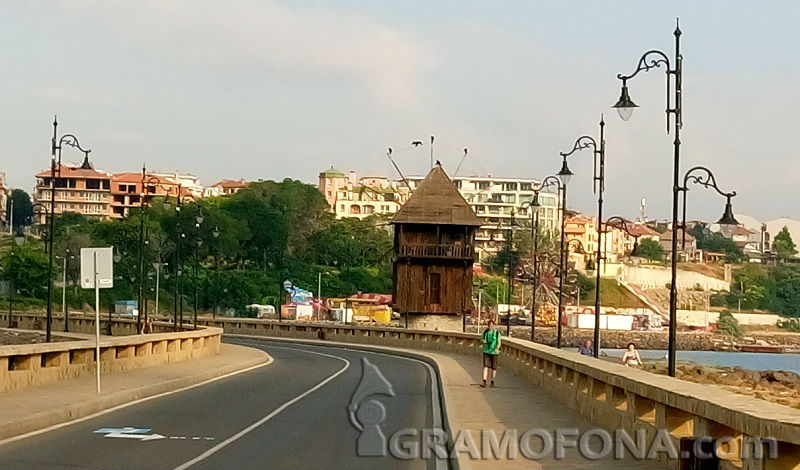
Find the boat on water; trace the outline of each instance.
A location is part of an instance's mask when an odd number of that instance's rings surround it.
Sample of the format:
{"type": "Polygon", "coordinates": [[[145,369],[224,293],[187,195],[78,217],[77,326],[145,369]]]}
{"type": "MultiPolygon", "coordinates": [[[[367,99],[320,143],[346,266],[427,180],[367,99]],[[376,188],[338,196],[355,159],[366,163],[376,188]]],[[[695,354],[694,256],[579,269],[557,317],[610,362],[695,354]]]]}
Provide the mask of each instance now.
{"type": "Polygon", "coordinates": [[[778,345],[740,345],[739,348],[741,352],[764,353],[774,353],[778,354],[789,353],[800,353],[800,347],[796,346],[778,345]]]}

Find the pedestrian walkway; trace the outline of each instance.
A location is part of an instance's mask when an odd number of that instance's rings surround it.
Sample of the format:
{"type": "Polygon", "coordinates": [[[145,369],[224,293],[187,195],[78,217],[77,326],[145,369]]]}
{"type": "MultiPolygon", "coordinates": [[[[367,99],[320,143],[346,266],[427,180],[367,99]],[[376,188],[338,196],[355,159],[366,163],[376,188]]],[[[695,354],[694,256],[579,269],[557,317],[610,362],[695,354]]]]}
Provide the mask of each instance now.
{"type": "MultiPolygon", "coordinates": [[[[517,443],[521,435],[530,430],[548,430],[553,437],[557,429],[577,429],[580,434],[591,429],[598,429],[575,411],[563,405],[524,379],[503,368],[504,357],[501,353],[496,388],[480,388],[482,367],[481,357],[427,350],[380,346],[363,346],[351,343],[269,337],[264,339],[270,341],[283,341],[325,345],[334,345],[352,348],[364,347],[369,349],[428,357],[437,363],[440,375],[450,431],[454,437],[460,432],[468,431],[480,450],[482,430],[493,430],[499,441],[506,430],[517,430],[517,443]]],[[[657,460],[636,460],[626,451],[624,459],[615,459],[613,451],[603,459],[591,460],[581,456],[576,448],[566,448],[563,458],[556,459],[553,451],[537,461],[524,457],[518,450],[516,459],[494,459],[488,451],[483,458],[472,459],[467,451],[459,453],[459,465],[462,470],[503,469],[579,469],[584,470],[651,469],[668,468],[657,460]]],[[[532,452],[538,452],[541,448],[541,441],[537,438],[532,438],[532,452]]],[[[599,441],[593,440],[591,448],[597,450],[599,441]]],[[[245,338],[255,338],[251,336],[241,336],[245,338]]]]}
{"type": "MultiPolygon", "coordinates": [[[[493,429],[499,440],[504,430],[517,430],[517,438],[527,431],[535,429],[548,430],[553,436],[556,429],[578,429],[580,433],[596,428],[572,409],[568,408],[537,389],[524,379],[513,375],[502,367],[504,356],[500,356],[496,388],[481,388],[481,357],[426,351],[413,351],[435,359],[439,366],[445,397],[448,418],[453,434],[467,429],[480,447],[481,430],[493,429]]],[[[613,453],[599,460],[590,460],[581,456],[575,448],[567,448],[563,459],[556,459],[553,452],[540,460],[529,460],[518,451],[516,460],[471,459],[467,453],[460,454],[459,464],[463,470],[540,468],[553,469],[642,469],[667,468],[655,460],[637,461],[627,454],[627,458],[620,460],[614,459],[613,453]]],[[[541,440],[534,438],[531,446],[535,452],[541,449],[541,440]]]]}
{"type": "Polygon", "coordinates": [[[219,377],[270,363],[272,359],[264,351],[236,345],[222,344],[218,355],[201,359],[182,361],[139,369],[111,373],[101,376],[101,395],[96,394],[96,384],[94,375],[84,376],[70,380],[8,392],[0,392],[0,402],[7,405],[0,407],[0,440],[80,418],[134,401],[198,384],[219,377]]]}

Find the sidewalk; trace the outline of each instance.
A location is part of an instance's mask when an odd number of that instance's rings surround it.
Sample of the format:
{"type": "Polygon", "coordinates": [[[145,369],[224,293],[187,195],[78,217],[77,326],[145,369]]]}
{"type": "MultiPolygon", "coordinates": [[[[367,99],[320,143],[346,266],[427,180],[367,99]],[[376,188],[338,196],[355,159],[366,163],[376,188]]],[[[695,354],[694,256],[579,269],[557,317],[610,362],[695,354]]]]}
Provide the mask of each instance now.
{"type": "Polygon", "coordinates": [[[7,405],[0,408],[0,442],[5,439],[87,416],[138,400],[198,384],[220,377],[271,363],[272,359],[266,352],[257,349],[222,343],[219,354],[212,357],[182,361],[146,368],[108,374],[101,376],[101,394],[97,395],[94,375],[8,392],[0,393],[0,402],[7,405]]]}
{"type": "MultiPolygon", "coordinates": [[[[553,437],[556,429],[577,429],[581,432],[597,428],[571,409],[561,404],[523,379],[513,375],[503,368],[504,356],[500,356],[496,388],[481,388],[481,357],[426,351],[413,351],[435,360],[439,366],[445,397],[447,413],[453,433],[468,430],[480,449],[481,443],[481,430],[493,429],[500,441],[504,430],[517,430],[517,443],[524,432],[534,429],[545,429],[553,437]]],[[[638,461],[630,457],[620,460],[614,459],[613,453],[602,459],[592,461],[582,457],[575,448],[567,448],[563,459],[556,459],[553,452],[540,460],[528,460],[518,450],[516,460],[495,460],[485,449],[488,459],[473,459],[465,452],[460,454],[459,462],[462,470],[543,468],[550,469],[642,469],[665,468],[657,461],[638,461]]],[[[541,439],[534,437],[531,441],[532,450],[537,453],[541,448],[541,439]]],[[[577,436],[569,439],[577,440],[577,436]]]]}

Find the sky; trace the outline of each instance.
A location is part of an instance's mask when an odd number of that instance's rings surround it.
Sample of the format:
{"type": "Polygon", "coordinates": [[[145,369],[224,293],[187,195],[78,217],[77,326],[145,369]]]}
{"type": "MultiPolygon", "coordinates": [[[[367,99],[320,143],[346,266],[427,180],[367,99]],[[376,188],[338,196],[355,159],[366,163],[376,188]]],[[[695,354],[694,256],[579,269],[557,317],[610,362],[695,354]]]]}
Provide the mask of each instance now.
{"type": "MultiPolygon", "coordinates": [[[[800,217],[797,200],[800,165],[793,136],[800,128],[799,35],[800,2],[704,1],[521,1],[405,0],[401,2],[325,1],[108,0],[0,1],[0,168],[11,185],[31,191],[35,173],[48,167],[52,117],[58,113],[59,130],[76,134],[98,168],[110,172],[137,171],[145,162],[150,170],[193,172],[208,186],[223,178],[255,180],[293,178],[315,184],[318,172],[332,165],[341,170],[397,176],[385,155],[390,146],[403,174],[423,174],[429,166],[429,136],[435,135],[434,154],[452,176],[467,147],[470,151],[458,174],[542,178],[559,170],[561,151],[569,150],[579,135],[598,136],[598,120],[606,114],[606,214],[636,217],[643,197],[650,217],[664,219],[671,215],[672,137],[665,132],[665,75],[661,69],[640,74],[628,83],[632,99],[640,106],[629,122],[622,122],[611,107],[619,96],[618,73],[631,73],[645,50],[660,49],[673,57],[675,19],[679,16],[684,69],[683,89],[682,172],[697,164],[710,167],[724,191],[735,190],[734,210],[765,220],[781,216],[800,217]],[[409,144],[416,139],[427,143],[417,149],[409,144]]],[[[587,212],[595,211],[590,151],[571,157],[570,207],[587,212]]],[[[697,186],[689,192],[688,218],[715,219],[722,214],[724,199],[697,186]]],[[[64,163],[78,162],[83,155],[67,148],[64,163]]]]}

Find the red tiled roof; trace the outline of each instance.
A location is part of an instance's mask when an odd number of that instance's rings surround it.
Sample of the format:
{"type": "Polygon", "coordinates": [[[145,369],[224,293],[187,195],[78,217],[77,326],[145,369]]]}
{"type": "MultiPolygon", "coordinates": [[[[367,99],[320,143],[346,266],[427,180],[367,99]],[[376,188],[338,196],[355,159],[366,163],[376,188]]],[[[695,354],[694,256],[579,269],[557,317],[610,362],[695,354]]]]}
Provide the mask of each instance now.
{"type": "MultiPolygon", "coordinates": [[[[122,173],[116,173],[112,175],[112,181],[116,182],[135,183],[142,183],[142,174],[134,172],[124,172],[122,173]]],[[[148,174],[146,177],[147,183],[152,184],[177,185],[174,181],[166,178],[148,174]]]]}
{"type": "Polygon", "coordinates": [[[224,179],[213,185],[213,187],[230,188],[241,188],[245,187],[250,184],[242,179],[236,180],[224,179]]]}
{"type": "MultiPolygon", "coordinates": [[[[62,164],[60,168],[60,176],[59,173],[59,168],[56,168],[57,177],[62,178],[93,178],[106,179],[111,177],[110,174],[92,169],[90,169],[79,167],[75,167],[62,164]]],[[[51,176],[51,172],[49,169],[34,176],[38,178],[45,178],[51,176]]]]}

